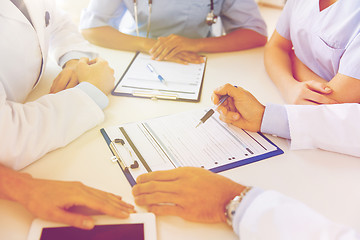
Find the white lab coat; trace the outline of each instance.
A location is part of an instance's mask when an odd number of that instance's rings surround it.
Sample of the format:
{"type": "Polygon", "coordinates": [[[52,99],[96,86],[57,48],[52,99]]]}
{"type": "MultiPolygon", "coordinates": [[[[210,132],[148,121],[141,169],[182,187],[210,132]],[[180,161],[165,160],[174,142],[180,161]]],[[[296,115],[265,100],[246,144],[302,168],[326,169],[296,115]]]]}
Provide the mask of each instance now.
{"type": "Polygon", "coordinates": [[[291,149],[307,149],[318,148],[330,151],[338,152],[360,157],[360,129],[359,125],[360,115],[360,104],[354,103],[347,104],[318,105],[316,106],[287,105],[286,108],[288,116],[291,140],[291,149]]]}
{"type": "Polygon", "coordinates": [[[240,240],[336,240],[360,240],[360,235],[350,228],[343,225],[337,224],[332,222],[300,202],[285,196],[275,191],[265,191],[256,197],[246,210],[238,227],[240,240]]]}
{"type": "Polygon", "coordinates": [[[23,14],[8,0],[0,0],[0,7],[0,108],[0,163],[15,169],[20,169],[52,150],[65,145],[87,130],[93,127],[103,120],[104,116],[102,111],[90,97],[78,88],[74,88],[55,94],[48,94],[35,101],[24,103],[29,93],[37,83],[45,67],[49,47],[53,52],[56,61],[66,53],[73,50],[87,52],[91,51],[88,45],[78,33],[76,26],[71,23],[69,19],[56,9],[54,0],[24,0],[32,20],[33,27],[23,14]]]}

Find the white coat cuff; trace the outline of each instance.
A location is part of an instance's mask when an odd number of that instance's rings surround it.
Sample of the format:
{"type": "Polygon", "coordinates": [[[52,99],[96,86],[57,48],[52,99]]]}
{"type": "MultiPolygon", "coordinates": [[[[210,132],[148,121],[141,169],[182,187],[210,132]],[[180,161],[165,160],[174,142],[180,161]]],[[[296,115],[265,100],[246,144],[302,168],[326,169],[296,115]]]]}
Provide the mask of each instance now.
{"type": "Polygon", "coordinates": [[[109,103],[109,101],[106,95],[100,90],[96,87],[90,83],[86,82],[79,83],[76,87],[80,89],[93,99],[96,104],[102,109],[106,108],[109,103]]]}
{"type": "Polygon", "coordinates": [[[61,57],[60,58],[57,64],[63,68],[65,64],[66,63],[71,60],[75,59],[79,59],[83,57],[85,57],[91,59],[92,59],[97,56],[96,54],[89,52],[75,51],[71,51],[65,54],[61,57]]]}
{"type": "Polygon", "coordinates": [[[290,132],[287,112],[285,106],[276,104],[268,104],[265,109],[261,127],[261,132],[273,135],[284,138],[290,139],[290,132]]]}
{"type": "Polygon", "coordinates": [[[239,234],[239,229],[240,223],[247,209],[251,204],[255,198],[264,192],[265,191],[259,188],[253,187],[244,197],[239,205],[236,210],[233,220],[233,224],[232,226],[234,231],[238,236],[239,234]]]}

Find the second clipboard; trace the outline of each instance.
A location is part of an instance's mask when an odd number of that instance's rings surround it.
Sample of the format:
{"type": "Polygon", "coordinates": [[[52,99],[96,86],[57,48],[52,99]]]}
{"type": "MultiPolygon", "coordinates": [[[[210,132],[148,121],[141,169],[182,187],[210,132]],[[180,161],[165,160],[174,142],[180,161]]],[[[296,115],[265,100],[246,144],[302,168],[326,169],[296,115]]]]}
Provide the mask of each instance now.
{"type": "Polygon", "coordinates": [[[152,60],[150,56],[146,54],[137,52],[127,68],[119,80],[112,92],[112,95],[119,96],[138,97],[154,99],[159,99],[181,101],[191,101],[196,102],[200,101],[203,81],[205,73],[206,61],[206,57],[204,57],[204,62],[200,64],[182,64],[170,62],[152,60]]]}

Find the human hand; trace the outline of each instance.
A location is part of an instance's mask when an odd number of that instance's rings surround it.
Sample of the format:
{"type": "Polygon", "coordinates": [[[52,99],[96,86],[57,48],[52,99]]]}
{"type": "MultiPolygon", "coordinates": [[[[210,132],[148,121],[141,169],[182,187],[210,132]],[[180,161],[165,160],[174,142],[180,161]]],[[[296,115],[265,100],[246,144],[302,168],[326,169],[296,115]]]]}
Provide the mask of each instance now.
{"type": "Polygon", "coordinates": [[[287,102],[291,104],[307,105],[326,104],[334,104],[338,103],[338,102],[325,95],[332,93],[332,89],[325,84],[314,80],[308,80],[310,81],[300,82],[296,81],[292,82],[291,87],[284,92],[284,96],[287,102]]]}
{"type": "Polygon", "coordinates": [[[88,61],[88,58],[82,58],[77,65],[76,70],[79,82],[88,82],[92,84],[99,89],[105,94],[108,95],[114,87],[114,71],[108,64],[108,62],[100,58],[98,58],[88,61]]]}
{"type": "Polygon", "coordinates": [[[166,37],[159,37],[158,39],[149,52],[153,59],[160,60],[170,60],[176,55],[181,52],[194,52],[194,53],[198,52],[197,48],[196,41],[195,39],[191,39],[173,34],[170,35],[166,37]]]}
{"type": "Polygon", "coordinates": [[[157,171],[141,175],[137,179],[137,183],[132,189],[136,204],[147,206],[148,210],[158,215],[176,215],[190,221],[211,223],[222,222],[226,222],[225,212],[225,208],[229,201],[242,192],[246,188],[229,179],[201,168],[189,167],[182,167],[171,170],[165,171],[157,171]]]}
{"type": "Polygon", "coordinates": [[[219,111],[221,120],[227,123],[230,123],[234,125],[243,129],[255,132],[260,131],[261,127],[262,120],[265,109],[265,107],[249,92],[240,87],[235,87],[229,83],[214,90],[212,97],[212,101],[217,104],[222,96],[227,95],[231,96],[223,103],[219,106],[217,110],[219,111]]]}
{"type": "Polygon", "coordinates": [[[129,214],[134,212],[134,207],[131,205],[122,201],[120,196],[105,192],[92,188],[86,186],[79,182],[70,182],[33,179],[28,174],[29,179],[24,182],[25,190],[19,189],[17,201],[24,205],[34,216],[51,221],[60,222],[84,229],[92,229],[95,224],[94,220],[89,216],[68,211],[71,207],[80,206],[119,218],[127,218],[129,214]]]}
{"type": "Polygon", "coordinates": [[[63,69],[58,75],[53,82],[53,83],[50,89],[50,93],[56,93],[66,89],[71,88],[75,86],[79,83],[75,70],[79,60],[75,59],[68,61],[63,69]]]}
{"type": "Polygon", "coordinates": [[[170,58],[166,60],[169,61],[178,63],[183,64],[188,64],[190,63],[195,64],[199,64],[204,62],[204,57],[196,53],[192,52],[181,52],[170,58]]]}

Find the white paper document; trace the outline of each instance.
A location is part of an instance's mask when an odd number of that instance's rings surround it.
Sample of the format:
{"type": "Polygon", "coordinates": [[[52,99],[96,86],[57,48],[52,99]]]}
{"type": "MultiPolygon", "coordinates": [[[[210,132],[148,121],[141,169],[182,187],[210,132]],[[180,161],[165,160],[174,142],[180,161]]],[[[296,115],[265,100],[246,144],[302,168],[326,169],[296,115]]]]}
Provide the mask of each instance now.
{"type": "Polygon", "coordinates": [[[181,100],[198,101],[200,96],[203,77],[205,69],[205,62],[201,64],[181,64],[170,62],[152,60],[150,55],[142,53],[137,53],[130,65],[119,81],[112,93],[114,95],[118,95],[140,97],[159,98],[164,99],[181,100]]]}
{"type": "Polygon", "coordinates": [[[112,142],[116,152],[121,160],[127,168],[134,179],[141,174],[152,171],[172,169],[183,166],[189,166],[200,167],[218,172],[283,153],[278,147],[260,133],[249,132],[223,122],[218,119],[218,114],[216,113],[202,125],[196,129],[195,127],[206,110],[187,112],[161,117],[139,122],[110,127],[104,129],[108,137],[108,143],[112,142]],[[136,168],[129,168],[135,161],[140,165],[136,168]],[[122,139],[122,143],[115,143],[115,139],[122,139]]]}

